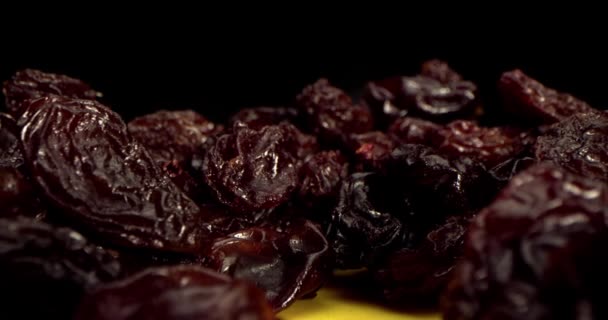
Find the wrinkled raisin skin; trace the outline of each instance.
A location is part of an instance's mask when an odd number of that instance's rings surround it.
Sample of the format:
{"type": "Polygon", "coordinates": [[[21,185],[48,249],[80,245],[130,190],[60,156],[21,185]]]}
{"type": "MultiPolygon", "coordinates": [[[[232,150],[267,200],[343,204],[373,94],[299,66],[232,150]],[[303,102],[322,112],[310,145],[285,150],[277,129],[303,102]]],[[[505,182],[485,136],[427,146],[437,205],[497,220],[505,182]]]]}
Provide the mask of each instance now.
{"type": "Polygon", "coordinates": [[[38,70],[30,69],[26,69],[17,72],[12,78],[4,83],[3,90],[6,100],[6,105],[10,114],[17,118],[24,112],[27,105],[27,100],[40,98],[50,94],[74,98],[89,99],[95,99],[101,97],[101,93],[95,91],[87,84],[79,80],[63,75],[43,72],[38,70]]]}
{"type": "Polygon", "coordinates": [[[129,135],[126,126],[117,114],[95,101],[50,96],[33,101],[21,119],[23,128],[21,139],[24,147],[26,161],[31,171],[33,179],[50,203],[61,210],[55,211],[89,232],[97,233],[106,241],[121,245],[190,252],[199,250],[203,231],[199,229],[201,210],[176,187],[155,163],[144,148],[129,135]]]}
{"type": "Polygon", "coordinates": [[[299,108],[309,127],[310,131],[316,134],[320,140],[329,145],[338,145],[347,139],[350,134],[367,132],[373,128],[373,118],[368,108],[366,107],[354,104],[351,98],[343,91],[331,85],[327,79],[320,79],[314,83],[305,87],[296,99],[296,103],[299,108]]]}
{"type": "Polygon", "coordinates": [[[276,107],[257,107],[255,108],[249,108],[241,110],[230,118],[228,125],[232,127],[235,123],[240,122],[247,124],[251,128],[256,130],[269,125],[277,125],[284,121],[296,124],[298,117],[298,110],[294,108],[276,107]]]}
{"type": "Polygon", "coordinates": [[[438,143],[443,140],[441,133],[443,126],[422,119],[411,117],[399,117],[390,126],[387,133],[396,141],[406,144],[420,144],[430,146],[434,146],[438,143]]]}
{"type": "Polygon", "coordinates": [[[539,160],[550,161],[581,175],[608,183],[608,114],[600,112],[589,112],[575,115],[551,126],[538,138],[535,147],[535,155],[539,160]]]}
{"type": "Polygon", "coordinates": [[[330,249],[329,244],[316,224],[308,221],[296,221],[291,223],[283,229],[273,222],[268,226],[245,229],[214,241],[208,254],[209,266],[217,271],[228,274],[234,278],[247,280],[265,291],[266,297],[276,311],[282,310],[290,305],[298,298],[315,292],[329,276],[331,270],[330,249]]]}
{"type": "Polygon", "coordinates": [[[608,314],[604,300],[607,281],[608,256],[604,249],[608,243],[608,189],[605,184],[569,173],[561,168],[547,164],[540,164],[527,169],[513,178],[509,184],[492,203],[479,214],[470,227],[465,244],[464,257],[456,269],[443,299],[442,308],[445,319],[602,319],[608,314]]]}
{"type": "Polygon", "coordinates": [[[102,286],[85,297],[77,311],[75,320],[126,320],[179,319],[241,319],[270,320],[275,318],[261,291],[249,284],[238,280],[234,280],[206,269],[188,266],[172,266],[147,269],[126,279],[102,286]]]}
{"type": "Polygon", "coordinates": [[[287,201],[290,195],[295,189],[298,183],[296,149],[290,127],[297,131],[291,124],[283,124],[276,126],[266,126],[259,130],[251,129],[241,123],[236,123],[231,133],[220,136],[206,154],[202,168],[205,180],[215,193],[219,201],[235,210],[242,212],[271,209],[287,201]]]}
{"type": "Polygon", "coordinates": [[[88,290],[101,283],[115,279],[121,275],[120,264],[104,250],[90,243],[80,234],[68,228],[56,228],[48,224],[23,218],[13,220],[0,219],[0,276],[3,290],[6,290],[0,302],[3,316],[9,319],[50,317],[67,320],[83,294],[88,290]]]}
{"type": "Polygon", "coordinates": [[[222,131],[223,127],[208,120],[201,115],[191,110],[183,110],[175,111],[161,110],[154,113],[142,116],[134,119],[128,123],[128,129],[130,134],[146,148],[157,162],[164,163],[175,160],[182,165],[188,164],[191,160],[193,155],[198,152],[202,152],[202,148],[210,137],[222,131]]]}
{"type": "Polygon", "coordinates": [[[537,124],[551,124],[557,122],[577,113],[589,112],[593,109],[586,103],[566,93],[562,93],[550,88],[546,87],[534,79],[531,78],[518,69],[503,73],[499,81],[498,90],[501,95],[505,109],[511,113],[517,115],[520,122],[525,121],[531,122],[537,124]]]}

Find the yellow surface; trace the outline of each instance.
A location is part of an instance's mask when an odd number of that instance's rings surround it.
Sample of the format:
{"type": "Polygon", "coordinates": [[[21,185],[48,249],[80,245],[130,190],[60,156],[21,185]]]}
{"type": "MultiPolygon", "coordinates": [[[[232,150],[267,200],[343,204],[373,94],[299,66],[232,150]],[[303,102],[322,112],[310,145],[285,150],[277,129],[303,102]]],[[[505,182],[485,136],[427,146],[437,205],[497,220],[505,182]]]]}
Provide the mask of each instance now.
{"type": "Polygon", "coordinates": [[[317,296],[309,299],[301,299],[277,315],[280,320],[377,320],[440,320],[441,316],[435,311],[423,311],[399,310],[382,305],[376,290],[369,289],[373,284],[364,270],[350,271],[336,273],[330,284],[317,292],[317,296]]]}
{"type": "Polygon", "coordinates": [[[280,320],[339,320],[343,319],[350,320],[373,320],[377,319],[384,320],[439,320],[442,318],[438,314],[428,313],[415,313],[389,309],[385,307],[368,302],[358,300],[354,301],[347,298],[341,290],[333,288],[325,288],[320,290],[315,298],[300,300],[277,315],[280,320]]]}

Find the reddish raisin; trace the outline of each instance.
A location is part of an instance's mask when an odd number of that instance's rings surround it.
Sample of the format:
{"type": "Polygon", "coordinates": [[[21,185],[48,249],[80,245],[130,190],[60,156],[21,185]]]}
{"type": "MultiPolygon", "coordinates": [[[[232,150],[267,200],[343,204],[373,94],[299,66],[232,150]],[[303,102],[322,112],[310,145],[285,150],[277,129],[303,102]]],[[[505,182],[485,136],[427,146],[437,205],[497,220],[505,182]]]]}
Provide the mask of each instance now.
{"type": "Polygon", "coordinates": [[[463,81],[462,76],[452,69],[449,66],[445,61],[435,59],[424,62],[421,67],[421,75],[429,77],[441,82],[442,83],[449,83],[463,81]]]}
{"type": "Polygon", "coordinates": [[[604,319],[608,314],[604,301],[607,278],[608,258],[604,248],[608,245],[608,189],[605,184],[572,174],[558,167],[542,164],[528,169],[517,175],[492,203],[479,214],[469,229],[462,261],[456,269],[442,303],[444,319],[604,319]]]}
{"type": "Polygon", "coordinates": [[[306,222],[290,222],[288,226],[283,229],[276,227],[256,227],[239,231],[226,237],[215,240],[208,255],[209,265],[217,271],[228,274],[235,278],[247,280],[265,291],[267,297],[275,311],[282,310],[301,297],[314,292],[321,286],[330,273],[330,251],[328,242],[315,224],[306,222]]]}
{"type": "Polygon", "coordinates": [[[255,108],[244,109],[232,116],[229,122],[229,126],[233,126],[237,122],[241,122],[246,124],[253,129],[259,129],[268,125],[277,125],[284,121],[295,123],[298,117],[297,109],[293,108],[275,107],[259,107],[255,108]]]}
{"type": "Polygon", "coordinates": [[[356,164],[355,170],[362,171],[373,170],[379,166],[380,160],[388,156],[395,146],[395,142],[387,135],[382,132],[376,131],[351,135],[348,140],[348,144],[349,150],[355,160],[356,164]]]}
{"type": "Polygon", "coordinates": [[[316,82],[304,88],[301,93],[297,96],[297,104],[306,119],[311,131],[315,133],[323,142],[330,144],[338,144],[347,139],[350,134],[367,132],[371,130],[373,126],[373,120],[370,111],[365,107],[354,104],[351,98],[343,91],[333,86],[325,79],[321,79],[316,82]]]}
{"type": "Polygon", "coordinates": [[[10,114],[17,118],[24,112],[27,105],[27,100],[39,98],[51,94],[73,98],[94,99],[101,97],[100,93],[94,90],[87,84],[79,80],[63,75],[43,72],[38,70],[30,69],[26,69],[16,73],[12,78],[4,83],[3,90],[6,100],[6,105],[10,114]]]}
{"type": "Polygon", "coordinates": [[[504,107],[510,112],[518,116],[521,121],[527,121],[542,124],[551,124],[562,120],[574,114],[592,111],[592,108],[586,103],[566,93],[562,93],[550,88],[546,87],[534,79],[529,77],[520,70],[517,69],[512,71],[503,73],[500,79],[498,87],[499,91],[502,96],[504,107]]]}
{"type": "Polygon", "coordinates": [[[600,112],[592,112],[575,115],[551,126],[537,140],[535,147],[535,154],[538,159],[550,161],[581,175],[608,183],[608,114],[600,112]]]}
{"type": "Polygon", "coordinates": [[[296,152],[298,148],[294,143],[294,138],[290,133],[291,125],[267,126],[257,130],[252,129],[241,123],[236,123],[231,133],[220,135],[215,143],[208,151],[203,163],[202,170],[208,185],[213,189],[219,201],[238,211],[245,212],[274,208],[287,201],[290,195],[295,189],[298,182],[296,152]]]}
{"type": "Polygon", "coordinates": [[[126,279],[105,285],[99,288],[85,297],[77,311],[75,319],[80,320],[140,320],[163,319],[231,319],[271,320],[275,318],[261,291],[249,284],[238,280],[232,280],[225,276],[200,267],[178,266],[147,269],[126,279]]]}
{"type": "Polygon", "coordinates": [[[157,162],[164,163],[168,162],[172,160],[177,160],[181,165],[188,164],[191,160],[194,153],[201,152],[202,146],[206,143],[210,136],[214,135],[222,131],[223,126],[214,124],[199,114],[191,110],[172,111],[162,110],[154,113],[139,117],[129,122],[128,127],[130,134],[146,148],[157,162]]]}
{"type": "Polygon", "coordinates": [[[439,141],[443,140],[441,133],[442,133],[443,126],[436,124],[432,122],[412,117],[400,117],[395,120],[388,129],[388,133],[393,139],[402,143],[415,144],[420,144],[430,146],[434,146],[439,141]]]}
{"type": "Polygon", "coordinates": [[[89,232],[96,233],[106,241],[123,245],[181,251],[198,251],[204,231],[200,229],[201,215],[199,207],[173,184],[156,164],[144,148],[129,135],[126,125],[118,115],[94,100],[83,100],[54,96],[34,100],[20,120],[23,127],[21,138],[25,151],[26,162],[31,170],[33,179],[48,201],[57,208],[56,212],[89,232]]]}

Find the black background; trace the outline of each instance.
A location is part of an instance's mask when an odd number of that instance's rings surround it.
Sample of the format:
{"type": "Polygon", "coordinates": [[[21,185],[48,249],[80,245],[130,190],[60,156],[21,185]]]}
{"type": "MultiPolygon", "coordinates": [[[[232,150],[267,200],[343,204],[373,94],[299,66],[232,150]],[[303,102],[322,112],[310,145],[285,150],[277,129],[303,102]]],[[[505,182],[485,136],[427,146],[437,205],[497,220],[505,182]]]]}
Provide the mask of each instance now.
{"type": "Polygon", "coordinates": [[[289,103],[303,86],[320,77],[328,77],[331,82],[354,93],[367,81],[397,74],[415,74],[421,61],[432,58],[443,58],[466,77],[480,85],[487,109],[498,107],[494,95],[496,81],[503,71],[519,68],[549,86],[572,93],[599,108],[608,106],[607,84],[608,66],[604,27],[587,22],[596,20],[583,18],[576,20],[557,18],[555,23],[528,25],[515,16],[497,21],[498,28],[488,27],[487,20],[470,20],[467,25],[452,21],[437,25],[435,16],[416,20],[394,20],[390,23],[354,19],[329,26],[320,22],[295,27],[282,24],[290,17],[275,21],[250,19],[239,25],[231,25],[234,19],[226,22],[174,26],[174,22],[158,19],[126,28],[119,26],[111,30],[114,21],[106,16],[100,29],[98,21],[88,22],[86,18],[73,21],[64,19],[60,27],[41,24],[29,29],[27,23],[5,27],[1,50],[3,55],[0,65],[0,78],[4,80],[18,69],[28,67],[66,74],[83,79],[105,94],[104,100],[127,119],[159,108],[176,109],[192,108],[216,120],[221,120],[238,108],[261,105],[279,105],[289,103]],[[95,24],[99,27],[92,31],[86,28],[95,24]]]}

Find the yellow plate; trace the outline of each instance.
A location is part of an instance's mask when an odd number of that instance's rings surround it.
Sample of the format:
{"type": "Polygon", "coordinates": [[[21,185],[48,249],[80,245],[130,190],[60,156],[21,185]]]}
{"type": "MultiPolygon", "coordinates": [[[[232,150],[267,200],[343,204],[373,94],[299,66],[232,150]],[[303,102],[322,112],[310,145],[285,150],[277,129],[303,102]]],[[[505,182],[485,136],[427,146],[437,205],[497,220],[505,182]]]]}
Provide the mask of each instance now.
{"type": "Polygon", "coordinates": [[[365,283],[360,283],[361,279],[358,277],[352,277],[342,278],[337,281],[318,291],[316,297],[309,299],[301,299],[277,315],[280,320],[339,320],[343,319],[354,320],[373,320],[377,319],[386,320],[440,320],[441,316],[435,312],[430,311],[424,312],[417,312],[391,309],[378,303],[372,302],[373,298],[364,296],[364,292],[369,291],[365,289],[365,283]]]}

